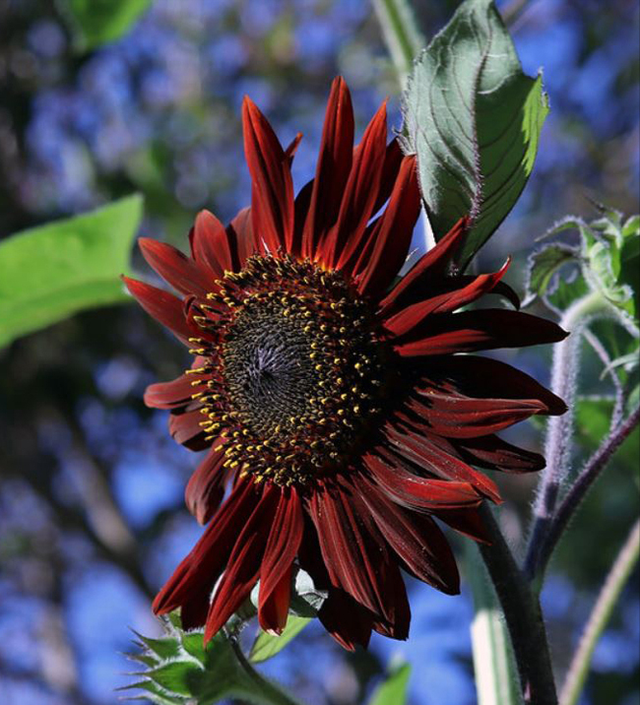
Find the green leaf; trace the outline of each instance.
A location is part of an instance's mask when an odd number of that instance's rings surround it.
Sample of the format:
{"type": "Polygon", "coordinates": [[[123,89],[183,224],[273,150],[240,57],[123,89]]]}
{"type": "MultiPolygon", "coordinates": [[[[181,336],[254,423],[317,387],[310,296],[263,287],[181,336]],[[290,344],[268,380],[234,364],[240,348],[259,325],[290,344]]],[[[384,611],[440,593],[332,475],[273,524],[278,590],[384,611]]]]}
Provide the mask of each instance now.
{"type": "Polygon", "coordinates": [[[402,705],[406,702],[408,693],[407,692],[411,668],[409,664],[405,664],[393,670],[386,680],[375,690],[368,705],[402,705]]]}
{"type": "Polygon", "coordinates": [[[461,216],[470,215],[473,220],[471,230],[458,256],[458,265],[463,268],[504,219],[518,198],[532,170],[538,146],[539,135],[548,112],[548,100],[543,90],[541,77],[531,78],[524,75],[512,41],[492,0],[466,0],[459,7],[449,24],[435,37],[416,63],[403,100],[405,123],[401,140],[405,152],[416,153],[422,193],[436,239],[441,238],[461,216]]]}
{"type": "Polygon", "coordinates": [[[188,696],[196,693],[203,678],[204,673],[201,668],[193,663],[184,661],[175,661],[148,671],[144,675],[150,678],[155,683],[166,689],[172,695],[183,695],[188,696]]]}
{"type": "Polygon", "coordinates": [[[128,272],[130,248],[142,217],[142,198],[137,195],[122,199],[110,205],[86,214],[46,224],[17,234],[0,243],[0,348],[18,337],[50,325],[84,309],[129,301],[119,278],[120,274],[128,272]]]}
{"type": "Polygon", "coordinates": [[[75,35],[77,50],[85,51],[116,40],[125,35],[140,16],[151,4],[151,0],[57,0],[61,14],[67,21],[75,35]]]}
{"type": "Polygon", "coordinates": [[[175,657],[179,654],[180,644],[177,638],[173,637],[169,637],[157,639],[146,637],[134,631],[135,634],[149,651],[161,659],[169,659],[175,657]]]}
{"type": "Polygon", "coordinates": [[[312,618],[298,616],[289,614],[285,628],[280,636],[275,636],[259,630],[249,656],[250,662],[257,663],[270,659],[278,653],[308,625],[312,618]]]}
{"type": "Polygon", "coordinates": [[[565,264],[578,261],[580,254],[578,249],[562,243],[552,243],[533,253],[529,258],[527,270],[527,283],[526,287],[527,295],[524,304],[528,303],[537,297],[542,297],[555,289],[554,282],[555,275],[565,264]]]}

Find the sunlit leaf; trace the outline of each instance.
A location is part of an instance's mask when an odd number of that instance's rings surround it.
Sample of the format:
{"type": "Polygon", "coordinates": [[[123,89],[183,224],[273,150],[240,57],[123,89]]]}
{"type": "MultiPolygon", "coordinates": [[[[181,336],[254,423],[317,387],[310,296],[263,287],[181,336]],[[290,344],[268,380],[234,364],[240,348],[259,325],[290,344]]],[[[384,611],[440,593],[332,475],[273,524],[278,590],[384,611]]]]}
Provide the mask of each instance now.
{"type": "Polygon", "coordinates": [[[76,44],[79,50],[88,50],[116,40],[126,34],[135,22],[150,5],[152,0],[57,0],[62,15],[68,22],[76,37],[76,44]]]}
{"type": "Polygon", "coordinates": [[[82,310],[99,306],[130,301],[123,288],[119,275],[129,271],[130,249],[142,215],[142,200],[140,196],[131,196],[86,214],[46,224],[17,234],[0,243],[0,347],[20,336],[50,325],[82,310]]]}
{"type": "Polygon", "coordinates": [[[289,614],[285,628],[280,636],[274,636],[262,631],[259,632],[253,645],[250,654],[250,660],[254,663],[258,663],[270,659],[278,653],[308,625],[312,619],[289,614]]]}
{"type": "Polygon", "coordinates": [[[411,668],[409,664],[404,664],[398,668],[393,670],[383,683],[382,682],[374,692],[368,705],[402,705],[406,702],[408,693],[407,692],[411,668]]]}
{"type": "Polygon", "coordinates": [[[512,41],[492,0],[466,0],[459,7],[449,24],[435,37],[416,63],[404,96],[404,124],[402,142],[405,152],[417,154],[420,182],[423,196],[436,239],[442,237],[461,216],[470,215],[473,219],[472,228],[458,256],[458,264],[463,268],[504,219],[518,198],[532,170],[537,150],[539,135],[548,112],[548,101],[542,87],[542,79],[527,77],[523,72],[512,41]]]}

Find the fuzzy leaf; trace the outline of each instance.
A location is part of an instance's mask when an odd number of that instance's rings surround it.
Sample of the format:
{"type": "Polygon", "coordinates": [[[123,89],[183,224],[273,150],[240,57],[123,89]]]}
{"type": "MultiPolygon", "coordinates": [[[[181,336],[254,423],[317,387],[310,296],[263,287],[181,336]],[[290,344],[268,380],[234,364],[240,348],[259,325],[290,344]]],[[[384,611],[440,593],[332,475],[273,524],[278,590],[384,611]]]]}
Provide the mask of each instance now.
{"type": "Polygon", "coordinates": [[[558,272],[565,264],[578,261],[580,254],[578,249],[562,243],[554,243],[547,245],[530,255],[527,268],[526,298],[522,305],[528,304],[537,297],[542,297],[555,289],[554,280],[558,272]]]}
{"type": "Polygon", "coordinates": [[[132,196],[86,214],[50,223],[16,234],[0,243],[0,347],[23,335],[55,323],[79,311],[99,306],[130,301],[119,278],[121,274],[128,272],[131,245],[142,215],[142,200],[140,196],[132,196]]]}
{"type": "Polygon", "coordinates": [[[408,686],[411,669],[410,664],[404,664],[398,668],[394,669],[384,682],[380,684],[374,692],[368,705],[402,705],[406,702],[408,686]]]}
{"type": "Polygon", "coordinates": [[[134,632],[146,648],[154,655],[162,659],[169,659],[178,656],[180,648],[180,644],[177,638],[173,637],[168,637],[157,639],[145,637],[137,632],[134,632]]]}
{"type": "Polygon", "coordinates": [[[268,660],[277,654],[309,624],[311,618],[297,616],[292,614],[289,614],[285,628],[280,636],[274,636],[260,630],[253,645],[249,657],[253,663],[259,663],[268,660]]]}
{"type": "Polygon", "coordinates": [[[422,194],[436,239],[441,238],[460,217],[470,214],[473,219],[471,230],[458,256],[458,265],[463,268],[499,225],[516,202],[533,168],[541,129],[548,112],[548,101],[539,75],[536,79],[524,75],[510,36],[492,0],[466,0],[458,8],[450,22],[432,41],[416,62],[403,101],[405,123],[401,140],[405,153],[416,153],[422,194]]]}

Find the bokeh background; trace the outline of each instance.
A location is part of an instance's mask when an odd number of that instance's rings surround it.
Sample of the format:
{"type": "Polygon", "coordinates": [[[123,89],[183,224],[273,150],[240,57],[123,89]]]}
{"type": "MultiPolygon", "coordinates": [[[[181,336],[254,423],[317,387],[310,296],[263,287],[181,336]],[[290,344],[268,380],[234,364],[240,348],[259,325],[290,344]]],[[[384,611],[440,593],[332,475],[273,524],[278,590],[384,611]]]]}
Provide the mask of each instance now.
{"type": "MultiPolygon", "coordinates": [[[[341,73],[351,87],[360,132],[383,98],[391,97],[392,123],[400,127],[399,90],[371,4],[363,0],[157,0],[122,40],[79,55],[60,7],[48,0],[0,0],[0,237],[137,192],[144,194],[145,218],[140,232],[182,246],[195,212],[207,206],[224,221],[249,202],[249,183],[241,146],[240,104],[248,93],[272,121],[285,144],[300,130],[305,134],[295,159],[294,174],[298,187],[312,176],[330,80],[341,73]]],[[[130,682],[126,658],[135,629],[149,636],[159,632],[149,607],[152,596],[201,533],[183,506],[183,487],[198,458],[169,441],[164,413],[147,410],[140,401],[146,384],[175,377],[188,364],[182,348],[133,304],[87,312],[0,350],[0,702],[4,705],[100,705],[118,701],[114,688],[130,682]]],[[[628,213],[637,212],[639,179],[639,8],[636,0],[514,0],[501,4],[527,73],[542,67],[553,110],[544,128],[535,172],[518,206],[479,257],[478,268],[499,266],[509,252],[516,257],[508,281],[522,292],[524,262],[535,238],[566,212],[592,216],[589,196],[628,213]]],[[[470,655],[471,596],[448,598],[422,585],[412,584],[412,637],[404,644],[374,638],[369,651],[348,655],[314,624],[265,668],[313,705],[353,705],[364,701],[393,657],[413,663],[410,702],[416,705],[472,705],[475,701],[470,655]]],[[[582,509],[553,562],[543,596],[555,658],[561,675],[603,578],[638,511],[636,437],[625,446],[582,509]]],[[[596,651],[584,705],[638,705],[640,613],[636,573],[596,651]]],[[[606,428],[609,390],[588,358],[581,389],[590,404],[579,419],[576,463],[590,451],[606,428]]],[[[536,478],[519,478],[501,484],[508,499],[502,518],[512,544],[521,542],[536,478]]],[[[427,37],[444,25],[458,3],[447,0],[413,3],[427,37]]],[[[534,349],[508,359],[547,383],[550,351],[534,349]]],[[[532,448],[540,445],[541,429],[523,424],[513,433],[532,448]]],[[[149,278],[136,252],[134,265],[149,278]]]]}

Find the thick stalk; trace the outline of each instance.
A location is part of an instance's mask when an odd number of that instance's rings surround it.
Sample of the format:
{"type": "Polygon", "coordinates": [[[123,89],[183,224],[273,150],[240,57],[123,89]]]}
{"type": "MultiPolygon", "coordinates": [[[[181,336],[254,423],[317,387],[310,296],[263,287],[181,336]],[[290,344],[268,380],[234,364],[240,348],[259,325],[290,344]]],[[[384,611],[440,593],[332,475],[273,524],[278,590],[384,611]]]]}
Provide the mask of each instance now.
{"type": "Polygon", "coordinates": [[[606,579],[586,626],[577,651],[573,659],[563,686],[560,701],[561,705],[576,705],[588,673],[593,653],[598,640],[610,618],[613,609],[625,584],[638,560],[640,552],[640,520],[638,520],[631,531],[610,572],[606,579]]]}
{"type": "Polygon", "coordinates": [[[524,567],[525,573],[531,581],[535,577],[540,547],[549,527],[557,501],[559,489],[566,478],[571,458],[573,433],[574,414],[577,388],[577,377],[583,330],[587,323],[596,315],[609,309],[609,305],[599,292],[592,292],[572,304],[563,316],[559,325],[571,334],[564,340],[554,346],[551,382],[551,390],[566,402],[568,410],[564,415],[551,417],[548,422],[545,446],[546,467],[543,473],[533,509],[534,521],[524,567]]]}
{"type": "Polygon", "coordinates": [[[539,602],[517,564],[499,529],[489,508],[484,505],[481,510],[484,522],[492,541],[492,545],[480,545],[480,551],[492,581],[502,608],[513,648],[516,663],[520,679],[524,702],[528,705],[556,705],[557,699],[546,633],[539,602]]]}

